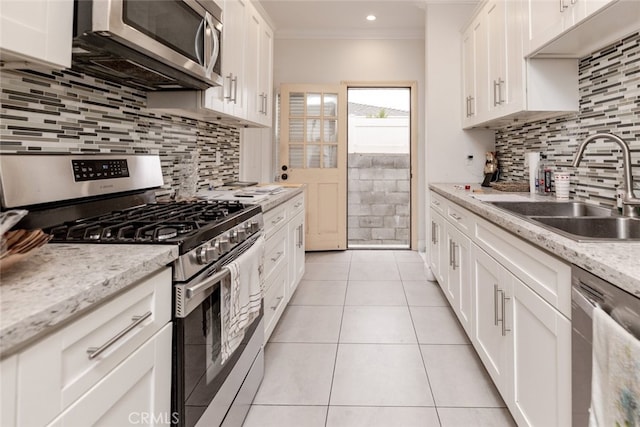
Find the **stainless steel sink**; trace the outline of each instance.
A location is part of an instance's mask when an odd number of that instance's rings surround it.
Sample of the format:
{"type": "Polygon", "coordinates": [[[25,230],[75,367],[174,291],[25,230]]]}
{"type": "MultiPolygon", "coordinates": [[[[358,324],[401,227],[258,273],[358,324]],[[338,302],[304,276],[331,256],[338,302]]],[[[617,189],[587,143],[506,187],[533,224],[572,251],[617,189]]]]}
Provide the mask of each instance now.
{"type": "Polygon", "coordinates": [[[584,217],[580,218],[574,217],[530,217],[531,220],[538,222],[557,232],[575,240],[582,241],[640,241],[640,219],[618,216],[620,217],[606,217],[602,218],[594,217],[584,217]]]}
{"type": "Polygon", "coordinates": [[[608,208],[597,206],[575,201],[576,202],[492,202],[493,205],[497,207],[513,213],[525,216],[548,217],[606,217],[614,215],[614,211],[608,208]]]}

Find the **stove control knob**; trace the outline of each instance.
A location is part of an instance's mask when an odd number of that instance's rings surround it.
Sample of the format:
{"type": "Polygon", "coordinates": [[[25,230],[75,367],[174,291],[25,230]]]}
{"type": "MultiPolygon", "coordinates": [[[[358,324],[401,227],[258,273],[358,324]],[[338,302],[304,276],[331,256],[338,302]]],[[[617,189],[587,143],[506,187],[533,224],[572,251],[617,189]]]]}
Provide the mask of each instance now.
{"type": "Polygon", "coordinates": [[[247,232],[245,226],[243,225],[242,227],[237,230],[237,241],[240,242],[246,240],[247,236],[247,232]]]}
{"type": "Polygon", "coordinates": [[[201,265],[205,265],[210,263],[217,258],[218,252],[217,245],[212,246],[204,246],[198,249],[196,253],[197,262],[201,265]]]}
{"type": "Polygon", "coordinates": [[[230,233],[230,242],[233,243],[238,243],[240,242],[238,238],[238,231],[239,230],[235,229],[230,233]]]}
{"type": "Polygon", "coordinates": [[[229,252],[231,248],[231,243],[228,238],[227,240],[225,237],[225,239],[221,239],[219,240],[220,252],[222,254],[229,252]]]}
{"type": "Polygon", "coordinates": [[[254,220],[249,223],[249,229],[251,233],[253,233],[257,232],[259,228],[259,224],[258,221],[254,220]]]}

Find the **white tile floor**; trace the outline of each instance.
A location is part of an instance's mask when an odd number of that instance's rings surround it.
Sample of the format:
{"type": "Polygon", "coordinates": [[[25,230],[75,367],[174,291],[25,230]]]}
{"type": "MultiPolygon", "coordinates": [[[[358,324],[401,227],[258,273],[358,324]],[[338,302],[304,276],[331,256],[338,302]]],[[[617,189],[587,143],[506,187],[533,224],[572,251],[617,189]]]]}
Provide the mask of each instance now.
{"type": "Polygon", "coordinates": [[[306,273],[270,339],[265,352],[265,377],[243,426],[248,427],[307,427],[324,426],[331,427],[486,426],[497,427],[515,424],[436,283],[427,281],[420,256],[413,251],[354,250],[342,252],[308,253],[306,259],[306,273]]]}

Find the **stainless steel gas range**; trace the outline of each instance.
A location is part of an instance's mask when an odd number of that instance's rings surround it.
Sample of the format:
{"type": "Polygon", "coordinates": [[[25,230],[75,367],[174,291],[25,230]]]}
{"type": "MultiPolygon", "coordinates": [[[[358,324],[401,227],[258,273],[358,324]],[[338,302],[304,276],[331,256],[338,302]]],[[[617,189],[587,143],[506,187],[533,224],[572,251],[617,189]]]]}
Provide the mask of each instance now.
{"type": "Polygon", "coordinates": [[[241,425],[263,376],[263,311],[261,303],[259,313],[246,327],[241,342],[231,354],[221,354],[224,317],[223,283],[229,276],[227,265],[249,255],[262,240],[263,220],[260,206],[230,201],[210,201],[156,202],[155,193],[163,183],[159,156],[148,155],[3,155],[0,159],[0,178],[2,209],[25,208],[30,212],[15,228],[41,228],[53,235],[52,244],[66,242],[100,244],[146,244],[177,245],[180,257],[173,263],[173,316],[172,421],[174,425],[190,427],[196,425],[241,425]]]}

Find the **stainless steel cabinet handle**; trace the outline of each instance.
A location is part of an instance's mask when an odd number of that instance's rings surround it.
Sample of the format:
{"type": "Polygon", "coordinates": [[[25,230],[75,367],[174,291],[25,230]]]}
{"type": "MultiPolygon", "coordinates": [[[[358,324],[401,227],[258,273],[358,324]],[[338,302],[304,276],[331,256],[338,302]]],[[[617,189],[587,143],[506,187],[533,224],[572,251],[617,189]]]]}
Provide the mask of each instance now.
{"type": "Polygon", "coordinates": [[[504,100],[502,96],[502,87],[505,82],[505,81],[500,78],[499,77],[497,82],[498,84],[498,104],[501,105],[504,103],[504,100]]]}
{"type": "Polygon", "coordinates": [[[510,300],[512,298],[506,296],[505,292],[501,290],[501,299],[502,319],[501,317],[502,325],[502,336],[506,336],[506,333],[512,331],[506,327],[506,311],[505,307],[506,305],[506,301],[510,300]]]}
{"type": "Polygon", "coordinates": [[[449,266],[453,266],[453,250],[454,242],[451,240],[449,240],[449,266]]]}
{"type": "Polygon", "coordinates": [[[132,316],[132,323],[125,328],[119,332],[105,343],[99,347],[91,347],[87,349],[88,357],[91,360],[95,358],[105,351],[114,344],[152,315],[152,311],[149,311],[144,314],[140,316],[132,316]]]}
{"type": "Polygon", "coordinates": [[[560,11],[561,13],[565,11],[564,10],[568,8],[567,4],[566,6],[564,0],[560,0],[560,11]]]}
{"type": "Polygon", "coordinates": [[[498,284],[494,284],[494,325],[497,326],[499,321],[498,310],[498,292],[500,292],[498,286],[498,284]]]}
{"type": "Polygon", "coordinates": [[[304,243],[303,225],[304,224],[300,224],[298,229],[299,231],[299,248],[302,248],[304,243]]]}
{"type": "Polygon", "coordinates": [[[449,215],[457,221],[459,221],[463,219],[464,218],[454,213],[452,213],[449,215]]]}
{"type": "Polygon", "coordinates": [[[280,258],[281,258],[281,257],[284,253],[283,251],[279,251],[278,253],[277,251],[277,256],[275,258],[271,258],[272,261],[275,262],[280,258]]]}
{"type": "Polygon", "coordinates": [[[436,239],[435,241],[436,235],[436,225],[434,221],[432,221],[431,228],[431,237],[432,244],[436,245],[436,239]]]}
{"type": "Polygon", "coordinates": [[[459,267],[459,264],[457,264],[457,260],[456,251],[457,247],[460,247],[454,241],[453,243],[453,256],[452,269],[455,270],[459,267]]]}
{"type": "Polygon", "coordinates": [[[277,219],[271,221],[271,224],[274,225],[278,223],[284,219],[284,217],[280,216],[276,218],[277,219]]]}
{"type": "Polygon", "coordinates": [[[268,94],[266,93],[264,93],[263,97],[263,101],[264,105],[263,112],[264,115],[267,115],[268,109],[268,94]]]}
{"type": "MultiPolygon", "coordinates": [[[[271,310],[275,311],[279,305],[279,304],[274,305],[276,306],[270,306],[271,310]]],[[[283,299],[283,296],[279,296],[281,297],[277,297],[276,299],[278,302],[283,299]]]]}
{"type": "Polygon", "coordinates": [[[440,206],[440,202],[436,200],[434,200],[433,203],[435,206],[440,206]]]}
{"type": "MultiPolygon", "coordinates": [[[[229,91],[229,95],[224,94],[224,99],[228,100],[230,103],[232,100],[232,95],[233,79],[233,75],[232,73],[228,73],[230,74],[225,78],[229,80],[229,86],[228,84],[229,91]]],[[[223,90],[224,92],[224,87],[223,90]]]]}
{"type": "Polygon", "coordinates": [[[472,96],[470,96],[470,116],[474,116],[475,115],[474,100],[475,98],[472,96]]]}
{"type": "Polygon", "coordinates": [[[233,97],[232,101],[235,105],[237,103],[237,99],[238,81],[238,76],[235,76],[232,81],[233,81],[233,97]]]}

